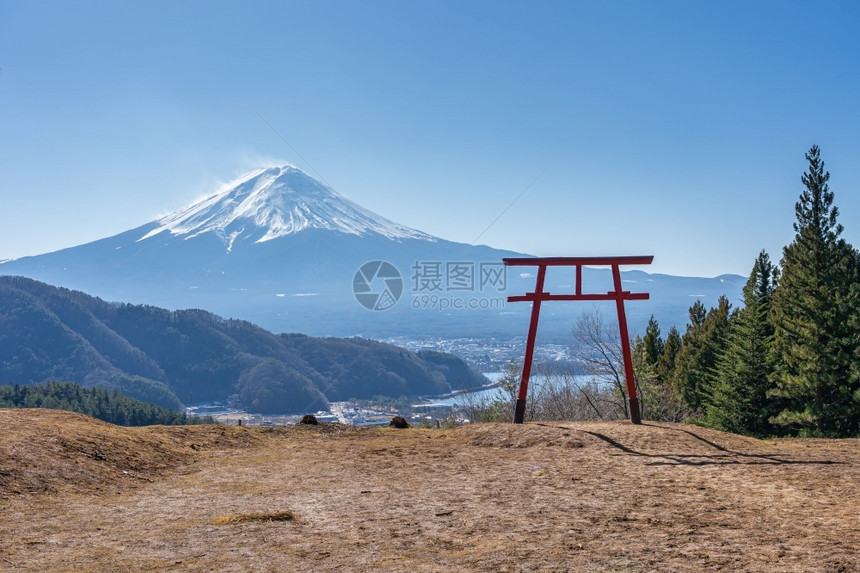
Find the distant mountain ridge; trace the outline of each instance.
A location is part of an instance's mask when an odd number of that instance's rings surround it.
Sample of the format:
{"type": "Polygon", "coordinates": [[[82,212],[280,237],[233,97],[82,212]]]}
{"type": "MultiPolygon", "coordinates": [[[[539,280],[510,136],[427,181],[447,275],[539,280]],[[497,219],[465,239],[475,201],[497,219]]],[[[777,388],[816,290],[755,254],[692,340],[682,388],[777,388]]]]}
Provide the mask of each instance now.
{"type": "Polygon", "coordinates": [[[359,339],[318,339],[298,334],[275,335],[245,321],[226,320],[203,310],[170,311],[156,307],[109,303],[84,293],[62,289],[22,277],[0,277],[0,384],[34,384],[48,380],[76,382],[84,386],[115,389],[131,397],[173,409],[191,401],[230,400],[249,411],[267,413],[301,413],[327,408],[328,401],[387,396],[438,394],[483,385],[487,381],[456,357],[434,352],[416,353],[378,342],[359,339]]]}
{"type": "MultiPolygon", "coordinates": [[[[522,303],[505,304],[506,296],[534,290],[533,269],[508,270],[501,283],[484,285],[481,268],[501,265],[502,258],[527,256],[520,253],[448,241],[396,223],[359,206],[293,166],[261,168],[229,184],[209,196],[154,221],[114,236],[55,252],[0,263],[0,274],[23,276],[96,295],[106,300],[153,305],[169,309],[202,308],[226,317],[248,320],[274,332],[300,332],[317,336],[476,338],[511,338],[525,336],[530,305],[522,303]],[[402,276],[401,296],[383,311],[370,311],[362,305],[363,293],[356,297],[355,290],[377,287],[356,281],[357,270],[372,261],[388,261],[402,276]]],[[[745,279],[734,274],[713,278],[672,277],[622,269],[622,279],[651,294],[651,300],[629,303],[627,311],[632,333],[641,332],[652,313],[666,332],[672,324],[683,330],[690,306],[698,298],[711,307],[723,293],[737,306],[745,279]]],[[[584,305],[552,304],[544,313],[539,334],[546,341],[565,342],[584,305]]],[[[583,274],[586,290],[606,291],[612,288],[608,270],[586,268],[583,274]]],[[[548,273],[546,287],[551,293],[570,290],[574,277],[560,269],[548,273]]],[[[598,239],[588,245],[559,245],[559,255],[602,255],[598,239]]]]}

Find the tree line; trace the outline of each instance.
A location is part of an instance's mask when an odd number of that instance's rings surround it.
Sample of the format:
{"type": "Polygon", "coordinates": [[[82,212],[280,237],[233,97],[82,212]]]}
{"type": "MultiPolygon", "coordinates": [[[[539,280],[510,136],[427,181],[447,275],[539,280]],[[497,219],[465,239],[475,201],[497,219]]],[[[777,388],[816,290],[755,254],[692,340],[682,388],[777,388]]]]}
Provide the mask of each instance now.
{"type": "Polygon", "coordinates": [[[129,426],[160,425],[179,425],[205,423],[215,423],[211,417],[189,417],[185,414],[131,398],[112,390],[101,388],[83,388],[76,383],[60,382],[49,382],[30,386],[16,385],[0,386],[0,408],[42,408],[66,410],[84,414],[116,425],[129,426]]]}
{"type": "Polygon", "coordinates": [[[743,307],[735,310],[724,295],[715,307],[707,309],[698,300],[689,310],[689,321],[683,335],[673,326],[663,339],[657,321],[651,318],[644,335],[634,341],[634,358],[646,416],[659,418],[667,406],[691,419],[721,430],[756,436],[788,436],[845,437],[860,436],[860,253],[842,237],[843,226],[837,222],[838,212],[818,146],[813,146],[806,154],[808,168],[801,178],[804,187],[795,206],[794,241],[784,247],[779,265],[774,264],[765,250],[757,256],[743,291],[743,307]]]}

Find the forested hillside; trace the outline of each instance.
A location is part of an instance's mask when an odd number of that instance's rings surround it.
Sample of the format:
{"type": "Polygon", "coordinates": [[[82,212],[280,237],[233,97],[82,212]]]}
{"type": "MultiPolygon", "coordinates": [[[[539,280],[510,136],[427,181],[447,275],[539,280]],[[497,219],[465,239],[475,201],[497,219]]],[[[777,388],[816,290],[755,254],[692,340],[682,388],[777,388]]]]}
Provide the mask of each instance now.
{"type": "Polygon", "coordinates": [[[202,310],[169,311],[157,307],[112,303],[79,292],[55,287],[29,279],[0,276],[0,384],[32,384],[50,380],[76,382],[83,386],[115,389],[132,397],[176,410],[184,403],[232,399],[237,406],[261,413],[293,413],[326,408],[329,400],[387,395],[394,396],[445,393],[455,389],[478,386],[486,381],[455,357],[424,356],[390,345],[362,339],[320,339],[294,334],[275,335],[245,321],[227,320],[202,310]]]}
{"type": "Polygon", "coordinates": [[[51,382],[32,386],[0,386],[0,408],[41,408],[65,410],[87,415],[109,423],[125,426],[164,425],[182,425],[192,423],[213,423],[211,418],[187,417],[185,413],[181,413],[128,397],[114,390],[110,391],[103,388],[84,388],[74,383],[51,382]]]}

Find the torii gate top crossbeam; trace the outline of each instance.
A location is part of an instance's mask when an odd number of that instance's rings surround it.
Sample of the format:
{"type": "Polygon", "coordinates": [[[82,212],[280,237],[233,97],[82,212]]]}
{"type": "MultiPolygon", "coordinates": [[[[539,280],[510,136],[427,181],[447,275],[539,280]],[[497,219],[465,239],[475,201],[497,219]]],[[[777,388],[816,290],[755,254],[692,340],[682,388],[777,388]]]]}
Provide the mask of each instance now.
{"type": "Polygon", "coordinates": [[[507,266],[579,266],[583,265],[587,266],[618,265],[638,265],[651,264],[653,257],[651,254],[644,256],[618,256],[596,257],[534,257],[504,258],[503,261],[507,266]]]}
{"type": "Polygon", "coordinates": [[[576,289],[574,294],[551,294],[543,291],[542,282],[541,288],[532,293],[516,296],[508,296],[508,302],[534,301],[539,299],[543,301],[570,301],[579,300],[588,301],[611,300],[648,300],[648,293],[632,293],[628,291],[623,291],[616,284],[616,290],[605,293],[582,293],[582,266],[610,265],[615,273],[620,265],[639,265],[650,264],[653,260],[653,256],[644,256],[584,257],[544,257],[522,258],[503,258],[505,266],[537,266],[539,274],[544,273],[547,266],[574,266],[576,270],[576,289]]]}

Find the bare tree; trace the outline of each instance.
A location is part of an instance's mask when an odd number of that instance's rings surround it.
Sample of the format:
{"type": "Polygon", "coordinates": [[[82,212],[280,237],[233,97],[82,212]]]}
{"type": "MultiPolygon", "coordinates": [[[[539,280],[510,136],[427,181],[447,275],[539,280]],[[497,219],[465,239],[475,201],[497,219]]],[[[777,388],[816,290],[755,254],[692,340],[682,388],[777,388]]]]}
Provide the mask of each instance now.
{"type": "Polygon", "coordinates": [[[612,392],[598,392],[591,397],[597,402],[609,402],[614,412],[613,418],[628,418],[628,405],[626,384],[619,333],[617,327],[606,325],[602,316],[595,307],[580,316],[573,329],[573,337],[576,343],[574,354],[593,378],[594,384],[598,387],[611,386],[612,392]]]}
{"type": "Polygon", "coordinates": [[[586,420],[603,419],[607,417],[606,407],[601,404],[606,400],[601,395],[601,390],[590,375],[583,376],[578,369],[572,368],[571,364],[545,363],[536,366],[535,392],[532,398],[535,419],[546,420],[586,420]]]}

